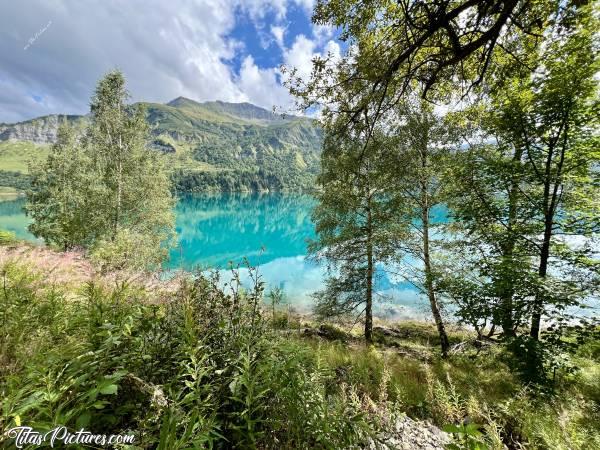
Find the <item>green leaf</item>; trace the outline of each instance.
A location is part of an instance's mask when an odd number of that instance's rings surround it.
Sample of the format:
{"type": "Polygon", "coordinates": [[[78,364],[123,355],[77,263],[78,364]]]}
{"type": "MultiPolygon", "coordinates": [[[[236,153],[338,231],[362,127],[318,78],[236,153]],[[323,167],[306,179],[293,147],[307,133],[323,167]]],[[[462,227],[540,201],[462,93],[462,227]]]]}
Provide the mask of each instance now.
{"type": "Polygon", "coordinates": [[[112,384],[107,386],[106,386],[101,389],[100,388],[100,393],[106,395],[112,395],[116,394],[118,390],[118,386],[114,384],[112,384]]]}
{"type": "Polygon", "coordinates": [[[79,416],[76,422],[76,428],[78,429],[85,428],[89,425],[91,418],[91,414],[87,411],[85,412],[79,416]]]}
{"type": "Polygon", "coordinates": [[[451,424],[450,424],[443,426],[443,431],[447,432],[448,433],[462,433],[463,430],[459,427],[455,425],[451,424]]]}

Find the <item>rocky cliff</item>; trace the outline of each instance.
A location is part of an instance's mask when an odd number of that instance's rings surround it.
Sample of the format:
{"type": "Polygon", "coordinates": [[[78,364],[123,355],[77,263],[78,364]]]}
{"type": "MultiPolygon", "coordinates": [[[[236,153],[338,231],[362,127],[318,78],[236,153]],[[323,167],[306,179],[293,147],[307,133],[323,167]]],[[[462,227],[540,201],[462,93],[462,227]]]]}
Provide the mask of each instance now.
{"type": "Polygon", "coordinates": [[[61,122],[65,120],[72,123],[76,123],[83,120],[83,116],[71,115],[60,115],[56,114],[37,118],[26,121],[13,124],[0,124],[0,141],[26,141],[38,144],[50,144],[56,141],[58,127],[61,122]]]}

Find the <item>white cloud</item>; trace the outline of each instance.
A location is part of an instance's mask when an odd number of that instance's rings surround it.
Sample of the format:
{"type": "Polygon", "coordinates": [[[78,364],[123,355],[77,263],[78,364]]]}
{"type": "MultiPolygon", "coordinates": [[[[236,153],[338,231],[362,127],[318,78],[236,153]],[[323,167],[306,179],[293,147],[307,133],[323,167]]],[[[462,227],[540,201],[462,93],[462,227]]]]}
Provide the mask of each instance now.
{"type": "Polygon", "coordinates": [[[244,10],[248,12],[252,20],[256,22],[261,22],[266,16],[270,12],[274,13],[278,21],[282,20],[286,17],[288,1],[286,0],[239,0],[239,6],[244,10]]]}
{"type": "Polygon", "coordinates": [[[308,14],[311,14],[314,8],[315,0],[294,0],[294,3],[299,6],[303,8],[308,14]]]}
{"type": "Polygon", "coordinates": [[[81,114],[88,112],[88,102],[97,81],[104,73],[116,67],[124,71],[134,101],[165,102],[181,95],[199,100],[248,101],[267,108],[289,104],[291,100],[285,88],[281,87],[279,68],[259,68],[254,59],[245,57],[239,75],[232,70],[234,58],[244,54],[244,43],[229,37],[241,15],[249,17],[263,34],[259,36],[265,45],[276,42],[283,51],[285,64],[297,66],[303,75],[310,74],[311,59],[322,46],[321,40],[298,36],[290,49],[285,48],[285,16],[292,3],[308,11],[314,6],[314,0],[173,0],[166,2],[155,0],[104,0],[100,2],[83,2],[76,0],[31,0],[27,2],[0,1],[0,121],[11,122],[51,113],[81,114]],[[22,49],[36,33],[40,34],[27,50],[22,49]],[[264,22],[275,14],[275,23],[264,22]],[[42,33],[38,31],[50,22],[50,26],[42,33]]]}
{"type": "Polygon", "coordinates": [[[284,48],[285,44],[284,43],[285,28],[282,26],[272,25],[271,28],[271,32],[280,48],[284,48]]]}
{"type": "Polygon", "coordinates": [[[284,52],[284,64],[291,68],[293,67],[297,69],[296,75],[305,80],[309,80],[312,70],[312,61],[316,56],[326,57],[330,52],[333,58],[339,58],[340,54],[340,47],[335,41],[328,41],[322,52],[316,51],[318,44],[315,40],[312,40],[303,35],[298,35],[291,47],[284,52]]]}
{"type": "Polygon", "coordinates": [[[313,24],[312,29],[314,38],[315,37],[318,42],[324,42],[331,38],[335,31],[335,27],[328,25],[323,25],[313,24]]]}
{"type": "Polygon", "coordinates": [[[289,108],[293,102],[291,97],[286,88],[281,85],[279,81],[279,69],[275,68],[271,68],[263,69],[258,67],[253,60],[252,56],[248,55],[242,62],[238,83],[246,101],[271,109],[274,106],[278,107],[289,108]]]}
{"type": "Polygon", "coordinates": [[[291,47],[284,52],[284,61],[285,65],[296,69],[296,75],[305,80],[309,79],[312,68],[312,58],[316,55],[314,51],[316,46],[316,42],[301,34],[297,36],[291,47]]]}
{"type": "Polygon", "coordinates": [[[225,0],[202,0],[194,2],[175,0],[168,2],[133,0],[126,2],[115,0],[91,3],[68,0],[49,2],[42,0],[32,0],[25,5],[21,2],[0,2],[0,79],[4,88],[0,94],[0,121],[14,121],[38,115],[60,112],[71,113],[87,113],[89,98],[98,79],[110,69],[117,67],[124,71],[134,100],[164,102],[181,95],[203,100],[237,101],[244,97],[227,62],[233,57],[240,44],[226,37],[235,25],[235,6],[225,0]],[[25,52],[22,47],[36,31],[51,20],[51,25],[25,52]],[[32,94],[41,95],[45,100],[40,103],[27,101],[32,94]]]}

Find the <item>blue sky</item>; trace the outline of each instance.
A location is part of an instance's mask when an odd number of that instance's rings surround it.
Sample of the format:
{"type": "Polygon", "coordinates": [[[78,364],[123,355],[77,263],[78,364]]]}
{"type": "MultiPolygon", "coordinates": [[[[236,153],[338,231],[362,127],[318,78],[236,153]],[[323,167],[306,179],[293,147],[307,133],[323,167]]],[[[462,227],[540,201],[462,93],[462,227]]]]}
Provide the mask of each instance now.
{"type": "Polygon", "coordinates": [[[313,56],[341,52],[333,28],[312,25],[310,18],[315,0],[99,0],[95,1],[67,0],[30,0],[12,1],[2,0],[0,4],[0,122],[13,122],[52,113],[82,114],[87,112],[89,99],[97,80],[110,69],[118,67],[125,73],[133,101],[166,102],[180,95],[201,101],[218,100],[237,102],[247,101],[269,109],[275,106],[285,110],[292,108],[293,100],[282,85],[280,66],[296,67],[301,76],[308,77],[313,56]]]}

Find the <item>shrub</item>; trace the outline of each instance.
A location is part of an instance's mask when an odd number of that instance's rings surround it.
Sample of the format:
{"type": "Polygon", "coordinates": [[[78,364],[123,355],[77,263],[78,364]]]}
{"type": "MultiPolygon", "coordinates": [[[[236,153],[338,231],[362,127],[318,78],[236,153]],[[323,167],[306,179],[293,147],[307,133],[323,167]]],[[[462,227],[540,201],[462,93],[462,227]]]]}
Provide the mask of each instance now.
{"type": "Polygon", "coordinates": [[[0,229],[0,245],[8,245],[12,244],[16,242],[16,234],[13,232],[7,231],[0,229]]]}
{"type": "Polygon", "coordinates": [[[257,278],[252,289],[242,290],[237,271],[233,272],[231,281],[225,282],[217,274],[201,275],[185,280],[167,303],[147,304],[143,289],[122,282],[110,290],[93,281],[84,286],[76,297],[44,284],[22,267],[12,264],[3,268],[7,284],[2,296],[4,332],[1,337],[2,376],[0,380],[2,428],[10,428],[18,422],[44,431],[60,424],[72,429],[84,428],[96,433],[109,434],[135,432],[138,447],[163,449],[224,447],[245,448],[346,448],[364,441],[372,430],[354,386],[336,384],[334,371],[321,365],[316,354],[303,345],[277,337],[261,311],[263,285],[257,278]]]}

